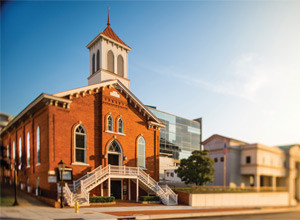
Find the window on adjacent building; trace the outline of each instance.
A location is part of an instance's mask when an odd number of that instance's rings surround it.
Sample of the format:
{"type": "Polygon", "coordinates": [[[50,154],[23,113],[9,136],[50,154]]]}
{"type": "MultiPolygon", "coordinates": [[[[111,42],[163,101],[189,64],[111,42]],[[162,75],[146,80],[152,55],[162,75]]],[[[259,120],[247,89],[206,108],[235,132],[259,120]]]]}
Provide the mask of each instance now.
{"type": "Polygon", "coordinates": [[[75,162],[77,162],[86,163],[86,132],[83,126],[82,125],[78,125],[75,130],[75,162]]]}
{"type": "Polygon", "coordinates": [[[120,55],[118,55],[117,60],[117,74],[123,77],[124,75],[124,64],[123,57],[120,55]]]}
{"type": "Polygon", "coordinates": [[[112,131],[113,131],[113,118],[110,114],[107,118],[107,130],[112,131]]]}
{"type": "Polygon", "coordinates": [[[92,59],[92,73],[95,73],[95,54],[93,54],[92,59]]]}
{"type": "Polygon", "coordinates": [[[30,164],[30,135],[28,131],[27,136],[27,165],[29,168],[30,164]]]}
{"type": "Polygon", "coordinates": [[[108,51],[107,56],[107,70],[111,72],[114,72],[114,56],[112,51],[110,51],[112,50],[108,51]]]}
{"type": "Polygon", "coordinates": [[[137,152],[138,156],[137,161],[137,166],[143,168],[145,168],[145,139],[143,137],[139,137],[138,141],[137,152]]]}
{"type": "Polygon", "coordinates": [[[118,132],[120,133],[124,133],[124,124],[122,118],[119,118],[118,121],[118,132]]]}
{"type": "Polygon", "coordinates": [[[251,158],[252,157],[248,156],[246,158],[246,164],[250,164],[251,162],[251,158]]]}
{"type": "Polygon", "coordinates": [[[37,152],[36,150],[37,154],[37,162],[36,160],[37,164],[37,166],[40,162],[40,128],[38,125],[36,132],[36,138],[37,152]]]}
{"type": "Polygon", "coordinates": [[[100,53],[98,49],[97,54],[97,58],[96,56],[97,60],[97,70],[101,69],[100,68],[100,53]]]}
{"type": "Polygon", "coordinates": [[[215,163],[218,162],[218,158],[214,158],[214,161],[215,163]]]}
{"type": "Polygon", "coordinates": [[[167,174],[167,177],[169,177],[169,172],[165,173],[167,174]]]}
{"type": "Polygon", "coordinates": [[[19,141],[19,163],[22,163],[22,141],[20,136],[19,141]]]}
{"type": "Polygon", "coordinates": [[[15,160],[15,141],[13,141],[13,148],[12,151],[13,149],[12,155],[13,153],[13,160],[15,160]]]}
{"type": "Polygon", "coordinates": [[[220,160],[222,162],[224,162],[224,157],[221,157],[220,160]]]}
{"type": "Polygon", "coordinates": [[[174,177],[174,173],[172,172],[170,173],[171,177],[174,177]]]}

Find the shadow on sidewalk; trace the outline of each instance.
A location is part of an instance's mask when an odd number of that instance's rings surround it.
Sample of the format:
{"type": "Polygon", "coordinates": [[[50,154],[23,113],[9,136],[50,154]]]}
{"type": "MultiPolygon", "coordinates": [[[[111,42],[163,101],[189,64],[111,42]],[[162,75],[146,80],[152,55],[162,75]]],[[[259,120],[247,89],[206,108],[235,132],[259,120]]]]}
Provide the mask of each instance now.
{"type": "MultiPolygon", "coordinates": [[[[29,194],[17,188],[17,199],[20,207],[21,206],[44,206],[48,207],[48,205],[40,201],[32,195],[29,194]]],[[[12,205],[14,201],[14,189],[13,185],[9,185],[8,183],[1,183],[1,199],[6,200],[6,203],[3,204],[1,200],[1,206],[12,206],[12,205]]]]}

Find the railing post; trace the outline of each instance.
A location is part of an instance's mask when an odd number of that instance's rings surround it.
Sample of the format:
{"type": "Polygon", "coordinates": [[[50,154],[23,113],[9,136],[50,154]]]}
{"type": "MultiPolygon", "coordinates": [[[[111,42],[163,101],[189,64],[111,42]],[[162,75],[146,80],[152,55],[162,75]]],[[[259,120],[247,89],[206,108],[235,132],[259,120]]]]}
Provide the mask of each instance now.
{"type": "Polygon", "coordinates": [[[124,165],[124,176],[126,173],[126,165],[124,165]]]}
{"type": "Polygon", "coordinates": [[[110,174],[110,163],[108,166],[108,174],[110,174]]]}
{"type": "Polygon", "coordinates": [[[75,191],[75,181],[73,181],[73,191],[75,191]]]}

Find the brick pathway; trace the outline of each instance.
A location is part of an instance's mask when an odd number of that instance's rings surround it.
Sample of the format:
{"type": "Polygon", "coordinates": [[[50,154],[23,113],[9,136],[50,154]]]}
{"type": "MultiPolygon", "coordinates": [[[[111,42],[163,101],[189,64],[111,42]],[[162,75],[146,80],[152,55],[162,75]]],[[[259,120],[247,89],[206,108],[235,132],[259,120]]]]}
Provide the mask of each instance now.
{"type": "Polygon", "coordinates": [[[100,212],[103,213],[116,216],[130,216],[147,215],[151,215],[168,214],[172,214],[191,213],[200,213],[215,212],[234,211],[239,211],[254,210],[254,208],[220,208],[216,209],[184,209],[160,210],[155,210],[135,211],[128,211],[108,212],[100,212]]]}

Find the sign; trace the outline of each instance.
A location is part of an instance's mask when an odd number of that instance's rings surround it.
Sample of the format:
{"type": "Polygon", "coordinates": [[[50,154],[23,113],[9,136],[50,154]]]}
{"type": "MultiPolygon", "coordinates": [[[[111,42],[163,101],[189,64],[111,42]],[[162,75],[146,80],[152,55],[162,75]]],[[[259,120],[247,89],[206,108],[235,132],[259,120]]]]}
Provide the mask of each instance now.
{"type": "MultiPolygon", "coordinates": [[[[66,180],[64,181],[68,180],[72,180],[72,169],[70,168],[65,168],[64,172],[63,173],[63,180],[66,180]]],[[[58,175],[59,173],[58,177],[60,181],[61,179],[61,173],[58,169],[58,175]]]]}
{"type": "Polygon", "coordinates": [[[112,91],[111,93],[110,91],[110,95],[115,97],[120,98],[120,96],[116,91],[112,91]]]}
{"type": "Polygon", "coordinates": [[[57,177],[55,176],[48,176],[48,182],[51,183],[56,183],[57,181],[57,177]]]}

